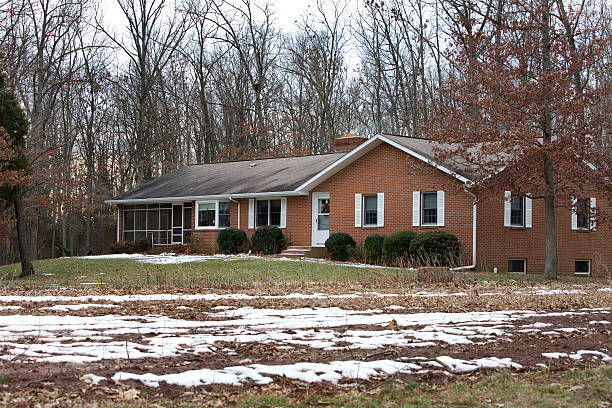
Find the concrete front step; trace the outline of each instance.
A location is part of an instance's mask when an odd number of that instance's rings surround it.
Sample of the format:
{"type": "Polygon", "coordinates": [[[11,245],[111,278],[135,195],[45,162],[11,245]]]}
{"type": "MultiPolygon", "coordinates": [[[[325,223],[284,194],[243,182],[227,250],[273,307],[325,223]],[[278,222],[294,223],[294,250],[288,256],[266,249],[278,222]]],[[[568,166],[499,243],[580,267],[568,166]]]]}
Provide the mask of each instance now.
{"type": "Polygon", "coordinates": [[[279,255],[292,258],[315,257],[325,257],[325,252],[326,254],[325,248],[312,247],[302,246],[291,246],[286,249],[279,255]]]}

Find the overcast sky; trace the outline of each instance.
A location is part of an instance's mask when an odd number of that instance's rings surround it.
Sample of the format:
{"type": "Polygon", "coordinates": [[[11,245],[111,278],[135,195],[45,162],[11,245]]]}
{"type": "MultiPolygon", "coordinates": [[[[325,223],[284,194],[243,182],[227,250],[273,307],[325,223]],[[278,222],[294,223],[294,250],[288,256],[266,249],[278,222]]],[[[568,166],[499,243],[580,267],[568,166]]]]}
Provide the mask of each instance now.
{"type": "MultiPolygon", "coordinates": [[[[316,0],[268,0],[267,2],[273,11],[273,16],[275,23],[275,27],[286,33],[294,31],[297,25],[307,13],[314,13],[318,20],[319,15],[317,9],[316,0]]],[[[117,34],[125,34],[127,21],[117,4],[117,0],[100,0],[104,24],[110,32],[117,34]]],[[[345,57],[348,67],[349,75],[353,75],[359,64],[359,58],[352,43],[350,41],[345,50],[345,57]]],[[[360,0],[327,0],[327,2],[334,2],[346,1],[347,7],[343,16],[347,20],[351,18],[360,6],[360,0]]],[[[119,61],[123,61],[126,56],[117,53],[116,57],[119,61]]],[[[263,0],[253,0],[255,4],[266,4],[263,0]]],[[[167,5],[171,8],[173,0],[167,0],[167,5]]],[[[333,12],[330,10],[328,15],[332,16],[333,12]]]]}

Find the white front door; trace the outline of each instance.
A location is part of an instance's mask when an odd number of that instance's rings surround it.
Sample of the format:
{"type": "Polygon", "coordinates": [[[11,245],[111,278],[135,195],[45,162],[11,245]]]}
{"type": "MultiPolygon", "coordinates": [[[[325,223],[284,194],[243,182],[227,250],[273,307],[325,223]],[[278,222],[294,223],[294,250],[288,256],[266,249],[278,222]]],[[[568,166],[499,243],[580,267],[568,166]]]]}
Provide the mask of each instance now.
{"type": "Polygon", "coordinates": [[[330,216],[330,194],[328,193],[313,193],[312,196],[313,201],[312,204],[312,246],[324,246],[326,241],[329,236],[330,216]]]}

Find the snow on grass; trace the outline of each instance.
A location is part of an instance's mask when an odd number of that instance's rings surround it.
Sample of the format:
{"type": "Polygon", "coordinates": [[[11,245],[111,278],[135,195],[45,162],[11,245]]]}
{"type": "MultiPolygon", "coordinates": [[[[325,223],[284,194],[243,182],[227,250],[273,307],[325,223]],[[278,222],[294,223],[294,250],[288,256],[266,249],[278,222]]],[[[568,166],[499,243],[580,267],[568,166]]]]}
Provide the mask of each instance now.
{"type": "Polygon", "coordinates": [[[173,301],[208,301],[231,300],[243,300],[266,299],[274,300],[287,299],[353,299],[375,297],[424,297],[468,296],[462,292],[451,293],[441,292],[423,292],[399,294],[395,293],[358,292],[346,294],[335,294],[317,293],[309,294],[293,293],[286,295],[251,295],[236,293],[238,294],[192,294],[188,295],[174,294],[127,295],[97,295],[75,296],[0,296],[0,302],[68,302],[91,301],[103,301],[115,303],[128,302],[173,301]]]}
{"type": "Polygon", "coordinates": [[[510,358],[501,358],[492,357],[466,361],[445,356],[436,358],[441,364],[435,361],[425,361],[418,365],[413,363],[388,360],[368,361],[333,361],[329,363],[322,363],[302,362],[293,364],[277,365],[268,365],[256,364],[245,366],[234,366],[216,370],[209,369],[191,370],[180,373],[158,375],[150,373],[142,374],[119,372],[111,377],[115,381],[137,380],[150,387],[159,387],[160,381],[172,385],[191,387],[213,384],[224,384],[238,386],[250,381],[260,385],[268,384],[274,381],[271,376],[281,376],[309,383],[330,382],[336,384],[343,379],[356,380],[366,380],[380,375],[410,374],[415,372],[424,373],[429,371],[422,368],[422,364],[439,368],[446,367],[455,373],[467,373],[478,369],[523,368],[518,364],[514,363],[510,358]]]}
{"type": "Polygon", "coordinates": [[[555,289],[541,289],[533,288],[532,290],[524,292],[520,291],[516,291],[515,294],[530,295],[574,295],[585,294],[586,292],[582,290],[574,289],[569,290],[555,289]]]}
{"type": "Polygon", "coordinates": [[[20,310],[24,308],[20,306],[16,306],[12,305],[10,306],[0,306],[0,311],[7,310],[20,310]]]}
{"type": "Polygon", "coordinates": [[[82,376],[81,375],[80,380],[91,384],[92,385],[96,385],[102,381],[106,380],[106,377],[99,376],[92,374],[86,374],[82,376]]]}
{"type": "Polygon", "coordinates": [[[67,305],[59,304],[61,305],[56,305],[49,307],[42,307],[41,310],[62,311],[69,311],[86,309],[91,308],[115,308],[119,307],[118,305],[106,304],[81,304],[67,305]]]}
{"type": "MultiPolygon", "coordinates": [[[[134,260],[141,263],[154,264],[180,264],[194,262],[203,262],[213,260],[217,260],[232,261],[246,259],[261,259],[263,257],[249,254],[227,255],[220,254],[210,255],[192,255],[168,253],[163,253],[158,255],[138,254],[117,254],[86,256],[80,257],[80,259],[96,260],[115,259],[127,259],[134,260]]],[[[297,259],[285,257],[279,257],[271,258],[270,256],[269,260],[273,261],[323,263],[331,265],[346,266],[361,268],[386,268],[382,266],[357,263],[340,263],[318,258],[301,258],[297,259]]]]}
{"type": "MultiPolygon", "coordinates": [[[[430,347],[447,344],[467,344],[493,341],[500,336],[511,336],[515,328],[513,322],[525,319],[545,318],[557,313],[525,311],[507,311],[456,313],[425,313],[403,314],[386,313],[377,309],[355,311],[338,308],[256,309],[248,307],[230,310],[223,309],[213,313],[203,313],[212,320],[184,320],[155,315],[54,316],[15,315],[0,316],[0,346],[6,350],[1,358],[10,360],[17,356],[22,359],[46,362],[87,362],[119,358],[129,359],[174,357],[185,354],[202,354],[211,352],[211,345],[221,341],[240,344],[257,342],[282,347],[304,346],[323,350],[343,350],[347,348],[376,349],[386,346],[399,347],[430,347]],[[114,341],[115,336],[133,335],[130,341],[114,341]],[[390,320],[396,320],[398,331],[388,328],[390,320]],[[23,337],[33,337],[39,341],[21,342],[23,337]]],[[[594,311],[563,312],[562,316],[598,313],[594,311]]],[[[224,353],[232,354],[234,350],[223,350],[224,353]]]]}
{"type": "Polygon", "coordinates": [[[550,352],[542,353],[542,356],[546,358],[552,359],[569,358],[573,360],[581,360],[584,356],[591,355],[596,358],[600,358],[604,362],[608,362],[612,361],[612,357],[600,351],[586,350],[579,350],[575,353],[555,352],[550,352]]]}
{"type": "Polygon", "coordinates": [[[510,368],[521,369],[522,367],[520,364],[512,362],[511,358],[501,358],[493,357],[477,359],[468,361],[454,358],[447,356],[440,356],[435,359],[448,368],[451,372],[460,374],[472,372],[480,368],[485,369],[493,369],[510,368]]]}

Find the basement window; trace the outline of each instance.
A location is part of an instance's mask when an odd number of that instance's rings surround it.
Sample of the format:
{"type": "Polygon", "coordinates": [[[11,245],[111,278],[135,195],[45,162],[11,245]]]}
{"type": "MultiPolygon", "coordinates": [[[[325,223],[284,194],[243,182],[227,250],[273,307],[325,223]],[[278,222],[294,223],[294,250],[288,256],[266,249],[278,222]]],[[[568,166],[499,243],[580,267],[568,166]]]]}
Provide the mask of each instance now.
{"type": "Polygon", "coordinates": [[[511,273],[525,273],[526,271],[526,260],[524,259],[509,259],[508,262],[508,272],[511,273]]]}
{"type": "Polygon", "coordinates": [[[574,273],[575,275],[584,276],[589,276],[591,271],[590,264],[590,260],[575,260],[575,269],[574,273]]]}

